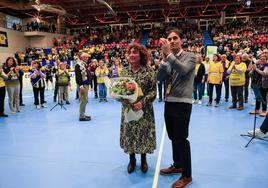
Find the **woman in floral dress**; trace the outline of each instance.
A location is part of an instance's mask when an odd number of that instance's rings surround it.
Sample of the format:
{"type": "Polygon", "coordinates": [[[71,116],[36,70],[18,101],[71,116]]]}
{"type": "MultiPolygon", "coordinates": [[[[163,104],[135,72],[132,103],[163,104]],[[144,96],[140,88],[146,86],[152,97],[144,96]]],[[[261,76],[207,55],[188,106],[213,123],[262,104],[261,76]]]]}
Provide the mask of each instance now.
{"type": "Polygon", "coordinates": [[[125,124],[124,111],[130,104],[126,101],[122,102],[121,126],[120,131],[120,145],[124,152],[130,154],[130,161],[127,168],[128,173],[132,173],[135,169],[136,163],[135,154],[141,154],[141,164],[140,168],[145,174],[148,170],[148,166],[146,160],[146,153],[152,153],[156,148],[156,144],[155,121],[153,108],[153,104],[152,104],[156,97],[156,76],[154,70],[149,66],[148,61],[149,57],[146,49],[142,46],[138,44],[132,44],[128,50],[128,60],[131,66],[126,70],[122,70],[122,76],[132,78],[136,81],[142,92],[142,95],[140,95],[135,103],[131,104],[133,111],[143,110],[144,114],[138,121],[131,121],[125,124]]]}

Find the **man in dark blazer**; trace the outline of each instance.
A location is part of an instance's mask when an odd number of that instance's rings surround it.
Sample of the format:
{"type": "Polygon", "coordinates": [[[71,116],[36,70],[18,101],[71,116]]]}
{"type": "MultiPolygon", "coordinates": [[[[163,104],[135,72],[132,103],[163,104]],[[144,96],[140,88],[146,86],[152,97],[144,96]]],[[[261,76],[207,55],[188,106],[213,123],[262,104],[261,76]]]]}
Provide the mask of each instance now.
{"type": "Polygon", "coordinates": [[[85,115],[86,106],[88,101],[88,96],[89,86],[92,80],[91,75],[88,69],[88,64],[89,55],[86,53],[82,53],[79,60],[78,60],[76,65],[75,66],[75,72],[76,84],[77,84],[79,88],[80,104],[80,108],[79,113],[80,113],[79,117],[79,121],[90,121],[92,117],[85,115]]]}

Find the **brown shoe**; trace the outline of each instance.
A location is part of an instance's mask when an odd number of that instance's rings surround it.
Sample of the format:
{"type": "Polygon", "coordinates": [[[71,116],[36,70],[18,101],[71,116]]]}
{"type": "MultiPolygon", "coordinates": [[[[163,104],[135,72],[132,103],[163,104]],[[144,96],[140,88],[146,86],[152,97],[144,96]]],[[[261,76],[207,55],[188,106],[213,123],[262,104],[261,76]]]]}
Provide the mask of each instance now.
{"type": "Polygon", "coordinates": [[[185,188],[189,186],[191,183],[192,185],[192,178],[190,177],[191,178],[181,177],[180,176],[179,180],[176,181],[172,186],[172,188],[185,188]]]}
{"type": "Polygon", "coordinates": [[[259,112],[259,110],[254,110],[256,109],[252,110],[249,114],[254,115],[254,114],[258,114],[259,112]]]}
{"type": "Polygon", "coordinates": [[[180,168],[176,169],[178,168],[175,168],[172,164],[169,168],[161,169],[160,172],[161,175],[169,175],[178,174],[182,173],[182,169],[180,168]]]}
{"type": "Polygon", "coordinates": [[[266,117],[267,113],[266,111],[263,111],[258,114],[262,117],[266,117]]]}
{"type": "Polygon", "coordinates": [[[237,109],[238,111],[239,109],[239,111],[244,109],[244,107],[243,106],[239,106],[237,109]]]}

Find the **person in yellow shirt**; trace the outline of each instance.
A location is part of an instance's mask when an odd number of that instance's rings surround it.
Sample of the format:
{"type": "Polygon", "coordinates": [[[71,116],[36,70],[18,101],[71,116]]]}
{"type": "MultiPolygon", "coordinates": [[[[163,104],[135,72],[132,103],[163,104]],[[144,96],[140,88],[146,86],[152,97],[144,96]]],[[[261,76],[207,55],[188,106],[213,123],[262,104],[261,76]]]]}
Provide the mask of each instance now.
{"type": "Polygon", "coordinates": [[[100,98],[99,102],[107,102],[107,89],[105,85],[105,77],[107,77],[109,73],[109,71],[107,67],[105,65],[103,60],[100,60],[99,63],[99,67],[97,67],[96,71],[95,69],[95,74],[97,78],[98,88],[99,94],[99,98],[100,98]]]}
{"type": "Polygon", "coordinates": [[[229,109],[233,109],[238,108],[236,109],[238,110],[242,110],[244,109],[243,102],[243,88],[246,82],[245,73],[247,69],[247,65],[243,62],[241,62],[241,58],[238,56],[236,56],[234,60],[234,62],[232,62],[228,70],[227,71],[228,74],[230,74],[230,81],[232,100],[232,104],[229,108],[229,109]],[[239,107],[237,108],[237,102],[239,103],[239,107]]]}
{"type": "Polygon", "coordinates": [[[216,102],[215,107],[217,107],[219,106],[219,102],[221,97],[221,92],[222,76],[224,71],[223,68],[222,64],[220,62],[220,58],[218,54],[214,54],[213,56],[213,60],[210,64],[208,72],[208,81],[207,81],[209,84],[209,101],[207,105],[208,106],[212,106],[213,93],[213,89],[215,85],[216,91],[216,102]]]}
{"type": "Polygon", "coordinates": [[[0,117],[7,117],[9,116],[4,113],[4,109],[5,93],[6,93],[5,80],[9,78],[8,77],[4,72],[2,68],[2,64],[0,64],[0,117]]]}

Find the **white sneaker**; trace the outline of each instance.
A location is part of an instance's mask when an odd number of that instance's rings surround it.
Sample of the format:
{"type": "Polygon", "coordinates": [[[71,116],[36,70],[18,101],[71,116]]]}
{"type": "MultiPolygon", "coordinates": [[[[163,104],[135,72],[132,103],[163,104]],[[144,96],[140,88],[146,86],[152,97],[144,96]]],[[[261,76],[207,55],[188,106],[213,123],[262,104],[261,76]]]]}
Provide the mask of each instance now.
{"type": "Polygon", "coordinates": [[[11,114],[16,114],[16,112],[14,111],[10,111],[11,114]]]}
{"type": "Polygon", "coordinates": [[[42,108],[46,108],[47,107],[45,103],[44,102],[41,106],[42,108]]]}
{"type": "Polygon", "coordinates": [[[193,99],[192,102],[192,104],[195,104],[196,102],[197,101],[193,99]]]}
{"type": "MultiPolygon", "coordinates": [[[[266,137],[266,133],[265,135],[258,127],[256,130],[255,128],[255,136],[261,138],[265,138],[266,137]]],[[[252,136],[253,136],[254,130],[250,130],[249,132],[248,130],[248,134],[252,136]]]]}
{"type": "Polygon", "coordinates": [[[198,105],[202,105],[202,100],[199,100],[198,103],[198,105]]]}
{"type": "Polygon", "coordinates": [[[39,110],[40,110],[40,105],[36,105],[36,109],[39,110]]]}

